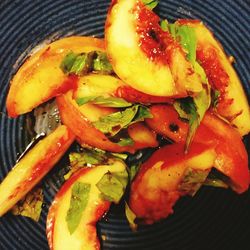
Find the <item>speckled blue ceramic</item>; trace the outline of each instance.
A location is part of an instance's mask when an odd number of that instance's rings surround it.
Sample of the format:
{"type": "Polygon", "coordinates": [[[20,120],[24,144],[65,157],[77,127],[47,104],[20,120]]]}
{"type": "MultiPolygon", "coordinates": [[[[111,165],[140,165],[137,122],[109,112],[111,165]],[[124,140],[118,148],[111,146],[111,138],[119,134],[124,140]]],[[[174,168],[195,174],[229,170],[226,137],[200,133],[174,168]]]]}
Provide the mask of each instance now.
{"type": "MultiPolygon", "coordinates": [[[[102,37],[107,8],[109,4],[109,0],[0,0],[0,123],[0,179],[1,181],[14,164],[18,154],[22,152],[29,141],[29,137],[25,129],[25,115],[14,119],[9,119],[6,114],[5,103],[10,79],[32,48],[46,40],[54,40],[58,38],[75,34],[102,37]]],[[[175,213],[167,219],[154,225],[141,227],[138,232],[134,233],[129,228],[121,208],[113,207],[107,217],[98,224],[99,235],[105,235],[106,240],[102,242],[102,249],[147,249],[168,250],[233,249],[249,249],[250,223],[250,191],[242,195],[237,195],[229,190],[221,190],[210,188],[204,188],[193,198],[187,197],[178,202],[175,208],[175,213]]],[[[160,16],[172,21],[178,18],[185,18],[200,19],[211,28],[225,48],[227,53],[234,56],[236,60],[235,67],[243,83],[248,96],[250,95],[250,0],[161,0],[157,10],[160,16]]],[[[45,233],[45,225],[48,208],[56,192],[62,183],[56,169],[43,180],[45,196],[45,203],[40,221],[36,223],[26,218],[16,217],[8,214],[0,219],[0,250],[47,250],[48,246],[45,233]]],[[[249,143],[249,139],[245,138],[246,144],[249,143]]]]}

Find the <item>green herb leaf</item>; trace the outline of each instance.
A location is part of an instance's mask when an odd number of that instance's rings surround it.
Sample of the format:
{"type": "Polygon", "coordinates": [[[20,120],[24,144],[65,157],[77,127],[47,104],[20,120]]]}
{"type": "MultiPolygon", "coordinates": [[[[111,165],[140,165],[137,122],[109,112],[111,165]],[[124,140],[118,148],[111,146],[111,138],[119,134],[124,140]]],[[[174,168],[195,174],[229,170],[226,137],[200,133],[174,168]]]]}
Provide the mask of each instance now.
{"type": "Polygon", "coordinates": [[[152,114],[150,112],[149,108],[145,107],[147,106],[138,105],[138,111],[135,116],[133,120],[133,123],[140,122],[140,121],[144,121],[145,118],[153,118],[152,114]]]}
{"type": "Polygon", "coordinates": [[[31,218],[32,219],[37,222],[38,222],[41,214],[43,201],[43,192],[41,188],[38,188],[34,189],[30,192],[20,201],[12,208],[11,212],[15,215],[19,215],[31,218]]]}
{"type": "Polygon", "coordinates": [[[87,53],[77,54],[73,52],[70,52],[70,53],[66,55],[61,64],[60,67],[65,74],[70,74],[83,75],[90,71],[93,58],[91,57],[94,56],[90,53],[86,54],[87,53]]]}
{"type": "Polygon", "coordinates": [[[219,179],[213,179],[207,178],[203,185],[210,186],[218,188],[228,188],[229,186],[228,184],[223,181],[219,179]]]}
{"type": "Polygon", "coordinates": [[[107,163],[109,159],[108,155],[106,155],[105,151],[101,151],[92,149],[82,149],[82,150],[80,153],[76,152],[72,152],[69,154],[70,168],[69,172],[65,175],[64,174],[64,179],[66,180],[74,173],[81,168],[91,165],[96,165],[107,164],[107,163]]]}
{"type": "Polygon", "coordinates": [[[202,186],[206,179],[210,171],[210,169],[208,170],[202,170],[190,168],[187,168],[184,173],[183,179],[182,180],[178,187],[179,191],[184,192],[182,193],[188,194],[192,196],[194,196],[201,186],[202,186]]]}
{"type": "Polygon", "coordinates": [[[132,138],[120,138],[119,142],[117,142],[118,145],[123,146],[131,146],[135,143],[134,142],[132,138]]]}
{"type": "Polygon", "coordinates": [[[195,33],[194,28],[186,25],[170,24],[169,26],[169,30],[175,40],[176,39],[182,46],[187,54],[187,58],[193,66],[194,70],[201,78],[203,85],[203,90],[192,99],[190,98],[180,102],[174,105],[181,118],[188,119],[189,123],[189,130],[186,143],[186,151],[187,151],[191,143],[197,129],[206,112],[211,104],[210,89],[206,75],[204,70],[196,60],[197,39],[195,33]]]}
{"type": "Polygon", "coordinates": [[[76,99],[76,104],[77,102],[78,106],[81,106],[89,102],[91,102],[95,100],[96,96],[87,96],[85,97],[81,97],[76,99]]]}
{"type": "Polygon", "coordinates": [[[132,165],[129,169],[129,175],[130,183],[132,183],[132,181],[133,181],[141,166],[141,165],[139,162],[138,164],[132,165]]]}
{"type": "Polygon", "coordinates": [[[192,98],[190,97],[186,97],[188,98],[180,99],[177,101],[175,101],[174,106],[181,118],[186,119],[188,120],[189,124],[189,129],[186,141],[185,151],[187,152],[190,145],[197,129],[199,125],[199,118],[195,104],[192,98]]]}
{"type": "Polygon", "coordinates": [[[128,221],[131,229],[132,231],[136,231],[137,229],[137,224],[135,222],[136,216],[133,211],[132,211],[126,201],[125,203],[125,214],[128,221]]]}
{"type": "Polygon", "coordinates": [[[98,121],[94,122],[93,123],[94,126],[102,132],[109,135],[110,136],[114,136],[118,133],[123,129],[136,122],[142,121],[146,118],[151,118],[152,116],[148,108],[140,105],[132,105],[134,106],[125,109],[125,110],[113,113],[109,115],[101,117],[98,121]]]}
{"type": "Polygon", "coordinates": [[[113,173],[109,172],[105,173],[98,183],[96,185],[98,189],[101,193],[101,197],[105,200],[116,203],[117,204],[120,200],[124,193],[128,182],[128,175],[126,170],[125,170],[121,172],[115,172],[113,173]]]}
{"type": "Polygon", "coordinates": [[[86,97],[78,98],[76,101],[79,106],[80,106],[86,103],[90,102],[100,106],[107,107],[122,108],[132,106],[132,103],[130,103],[125,100],[121,98],[113,97],[112,97],[94,96],[88,96],[90,97],[86,97]]]}
{"type": "Polygon", "coordinates": [[[182,48],[186,51],[187,55],[187,59],[194,65],[194,64],[196,61],[196,53],[197,41],[195,33],[194,28],[186,25],[168,24],[168,29],[174,39],[178,41],[182,46],[182,48]]]}
{"type": "Polygon", "coordinates": [[[74,232],[77,228],[81,220],[83,211],[84,211],[86,207],[88,202],[91,185],[87,183],[76,182],[73,186],[72,191],[69,210],[67,212],[66,220],[68,228],[70,234],[73,234],[74,232]]]}
{"type": "Polygon", "coordinates": [[[142,1],[148,8],[152,10],[153,9],[158,5],[159,1],[157,0],[142,0],[142,1]]]}
{"type": "Polygon", "coordinates": [[[204,185],[209,186],[223,188],[228,188],[230,186],[232,188],[233,188],[233,184],[229,178],[222,173],[217,170],[218,169],[213,168],[212,169],[207,178],[205,182],[204,181],[204,185]]]}
{"type": "Polygon", "coordinates": [[[211,106],[214,108],[216,108],[218,104],[220,96],[220,94],[221,94],[219,90],[213,90],[211,94],[211,106]]]}
{"type": "Polygon", "coordinates": [[[101,73],[102,74],[111,74],[113,73],[113,69],[112,66],[109,61],[106,53],[104,52],[96,52],[96,54],[95,58],[93,62],[93,71],[97,71],[101,73]]]}
{"type": "Polygon", "coordinates": [[[165,20],[161,20],[160,22],[160,26],[162,30],[166,32],[167,30],[168,32],[168,22],[165,18],[165,20]]]}
{"type": "Polygon", "coordinates": [[[123,153],[111,153],[111,155],[122,160],[126,160],[128,156],[127,154],[123,153]]]}
{"type": "Polygon", "coordinates": [[[80,76],[92,71],[94,71],[103,74],[112,74],[113,70],[111,65],[108,60],[107,56],[105,52],[95,51],[90,51],[92,52],[79,54],[72,52],[68,53],[64,58],[61,63],[60,67],[65,74],[75,74],[80,76]]]}
{"type": "Polygon", "coordinates": [[[71,71],[71,69],[78,55],[72,52],[71,52],[66,55],[61,63],[60,67],[62,71],[66,74],[70,73],[71,71]]]}

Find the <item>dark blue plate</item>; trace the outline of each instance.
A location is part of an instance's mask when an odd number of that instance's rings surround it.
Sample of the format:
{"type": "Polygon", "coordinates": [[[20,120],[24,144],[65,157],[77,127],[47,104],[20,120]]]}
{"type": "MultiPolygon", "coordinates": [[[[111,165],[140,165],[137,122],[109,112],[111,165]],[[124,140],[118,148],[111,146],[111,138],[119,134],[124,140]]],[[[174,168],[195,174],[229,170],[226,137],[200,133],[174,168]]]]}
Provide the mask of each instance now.
{"type": "MultiPolygon", "coordinates": [[[[5,103],[10,79],[32,48],[47,39],[54,40],[60,37],[76,34],[81,35],[91,35],[102,37],[107,8],[109,4],[108,0],[8,0],[0,0],[0,109],[0,179],[1,181],[14,164],[18,154],[22,152],[29,141],[29,137],[25,129],[25,115],[14,119],[9,119],[6,114],[5,103]]],[[[176,204],[174,214],[167,219],[154,225],[141,227],[137,233],[131,232],[120,208],[114,207],[105,219],[98,224],[99,235],[105,235],[106,240],[102,242],[103,249],[195,249],[249,249],[248,239],[250,235],[250,191],[242,195],[238,195],[229,190],[221,190],[210,188],[202,188],[200,192],[192,199],[188,197],[184,198],[176,204]]],[[[227,53],[234,56],[236,60],[235,67],[241,79],[247,94],[250,98],[250,72],[249,68],[250,54],[250,0],[204,0],[161,0],[157,10],[160,16],[172,21],[178,18],[197,18],[202,20],[210,27],[226,49],[227,53]]],[[[0,250],[6,250],[22,249],[43,250],[48,249],[45,231],[45,224],[48,208],[56,192],[61,184],[60,177],[54,169],[43,182],[45,193],[45,203],[40,221],[36,223],[26,218],[16,217],[9,214],[0,219],[0,250]]],[[[249,136],[245,141],[249,152],[249,136]]]]}

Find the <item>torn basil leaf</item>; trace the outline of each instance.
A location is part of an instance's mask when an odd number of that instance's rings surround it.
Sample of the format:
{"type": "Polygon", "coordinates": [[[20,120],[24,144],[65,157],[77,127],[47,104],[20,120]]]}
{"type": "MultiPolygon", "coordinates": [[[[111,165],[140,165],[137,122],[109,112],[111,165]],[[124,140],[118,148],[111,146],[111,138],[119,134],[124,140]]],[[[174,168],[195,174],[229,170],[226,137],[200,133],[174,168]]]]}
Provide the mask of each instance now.
{"type": "Polygon", "coordinates": [[[80,153],[78,152],[72,152],[69,154],[70,168],[69,172],[65,175],[64,174],[64,179],[66,180],[74,173],[81,168],[91,165],[96,165],[107,164],[109,158],[105,151],[90,149],[84,148],[80,153]]]}
{"type": "Polygon", "coordinates": [[[201,92],[196,95],[193,99],[186,99],[178,104],[178,100],[175,107],[181,118],[188,119],[189,123],[189,130],[186,143],[186,151],[187,151],[191,143],[196,131],[206,112],[210,106],[211,102],[210,87],[204,70],[197,61],[196,58],[197,40],[194,28],[186,25],[169,24],[169,30],[174,39],[175,39],[181,44],[182,48],[186,51],[187,55],[187,59],[190,61],[193,66],[194,71],[200,76],[203,84],[203,88],[201,92]],[[183,114],[183,110],[185,114],[183,114]]]}
{"type": "Polygon", "coordinates": [[[206,170],[202,170],[190,168],[187,168],[184,173],[183,178],[178,187],[178,190],[184,193],[184,194],[188,194],[192,196],[194,196],[199,189],[203,184],[207,178],[208,174],[209,176],[210,169],[206,170]]]}
{"type": "Polygon", "coordinates": [[[157,0],[142,0],[142,1],[148,8],[152,10],[153,9],[158,5],[159,1],[157,0]]]}
{"type": "Polygon", "coordinates": [[[11,211],[14,215],[19,215],[31,218],[32,219],[37,222],[38,222],[41,214],[43,201],[43,192],[41,188],[35,188],[30,192],[12,208],[11,211]]]}
{"type": "Polygon", "coordinates": [[[228,188],[230,185],[232,188],[232,183],[229,178],[222,173],[217,170],[218,169],[213,168],[212,169],[209,174],[205,182],[204,181],[204,185],[209,186],[223,188],[228,188]]]}
{"type": "Polygon", "coordinates": [[[130,182],[131,184],[134,179],[136,175],[140,168],[141,164],[139,163],[137,164],[132,165],[129,169],[129,176],[130,182]]]}
{"type": "Polygon", "coordinates": [[[131,146],[135,143],[134,142],[132,138],[120,138],[118,142],[117,143],[118,145],[123,146],[131,146]]]}
{"type": "Polygon", "coordinates": [[[98,53],[97,51],[94,59],[93,62],[93,71],[96,71],[101,73],[102,74],[111,74],[113,73],[113,69],[112,66],[109,61],[106,53],[105,52],[101,52],[99,51],[98,53]]]}
{"type": "Polygon", "coordinates": [[[124,193],[128,182],[128,174],[126,170],[125,170],[121,172],[109,172],[109,171],[103,175],[103,176],[96,185],[101,194],[102,199],[112,202],[116,203],[117,204],[120,200],[124,193]]]}
{"type": "Polygon", "coordinates": [[[77,182],[73,185],[71,196],[70,205],[68,212],[67,210],[67,213],[66,220],[68,228],[70,234],[73,234],[74,232],[77,228],[78,227],[82,217],[83,212],[85,209],[88,203],[90,190],[91,189],[91,185],[87,183],[77,182]]]}
{"type": "Polygon", "coordinates": [[[222,180],[218,179],[213,179],[207,178],[203,185],[210,186],[218,188],[227,188],[230,186],[222,180]]]}
{"type": "Polygon", "coordinates": [[[95,100],[96,96],[87,96],[85,97],[81,97],[76,99],[76,104],[77,102],[78,106],[81,106],[87,103],[91,102],[95,100]]]}
{"type": "Polygon", "coordinates": [[[192,98],[191,97],[187,97],[187,98],[177,100],[176,102],[175,100],[174,106],[181,118],[186,119],[188,120],[189,124],[189,130],[187,136],[185,148],[186,153],[187,152],[190,145],[197,129],[199,125],[199,116],[194,102],[192,98]]]}
{"type": "Polygon", "coordinates": [[[137,224],[135,222],[136,216],[133,211],[132,211],[126,201],[125,203],[125,214],[128,221],[131,229],[132,231],[136,231],[137,227],[137,224]]]}
{"type": "Polygon", "coordinates": [[[147,106],[138,105],[138,110],[133,120],[133,124],[134,123],[141,121],[144,121],[145,118],[153,118],[153,117],[149,109],[150,108],[145,107],[147,106]]]}
{"type": "Polygon", "coordinates": [[[123,108],[127,107],[132,106],[132,103],[130,103],[125,100],[121,98],[116,97],[112,97],[94,96],[90,96],[86,97],[82,97],[77,99],[76,101],[79,106],[80,106],[89,102],[91,102],[91,103],[105,107],[123,108]]]}
{"type": "Polygon", "coordinates": [[[165,18],[165,20],[161,20],[160,22],[160,26],[162,30],[166,32],[167,30],[168,32],[168,22],[165,18]]]}
{"type": "Polygon", "coordinates": [[[128,155],[124,153],[111,153],[111,155],[122,160],[126,160],[128,157],[128,155]]]}
{"type": "Polygon", "coordinates": [[[212,90],[211,97],[211,106],[214,108],[216,108],[218,104],[220,96],[220,91],[218,90],[212,90]]]}
{"type": "Polygon", "coordinates": [[[111,65],[108,60],[107,56],[105,52],[97,51],[90,51],[92,52],[85,53],[81,53],[79,54],[72,52],[69,53],[65,56],[60,65],[61,70],[66,74],[73,74],[81,76],[93,71],[103,74],[109,74],[113,73],[113,70],[111,65]]]}
{"type": "Polygon", "coordinates": [[[109,115],[101,117],[98,121],[92,123],[98,129],[105,134],[109,136],[114,136],[118,133],[123,129],[128,127],[130,125],[137,122],[142,121],[146,118],[151,118],[152,116],[148,108],[141,105],[132,105],[134,106],[125,109],[125,110],[113,113],[109,115]]]}
{"type": "Polygon", "coordinates": [[[70,74],[83,75],[90,71],[91,70],[92,58],[92,54],[90,53],[85,53],[77,54],[73,52],[69,52],[71,53],[67,54],[61,63],[60,67],[65,74],[70,74]]]}
{"type": "Polygon", "coordinates": [[[170,24],[169,26],[169,30],[174,39],[178,41],[181,45],[184,50],[185,50],[187,54],[187,58],[194,66],[194,64],[196,60],[196,53],[197,41],[195,33],[194,28],[186,25],[182,25],[180,26],[176,24],[170,24]]]}

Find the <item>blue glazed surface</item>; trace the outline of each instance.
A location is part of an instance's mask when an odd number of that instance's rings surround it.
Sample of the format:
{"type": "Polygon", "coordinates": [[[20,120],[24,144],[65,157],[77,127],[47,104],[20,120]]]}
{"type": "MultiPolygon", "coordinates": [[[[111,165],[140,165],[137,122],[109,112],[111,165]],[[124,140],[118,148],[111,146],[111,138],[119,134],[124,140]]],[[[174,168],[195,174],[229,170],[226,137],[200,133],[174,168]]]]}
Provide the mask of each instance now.
{"type": "MultiPolygon", "coordinates": [[[[60,37],[76,34],[81,35],[93,35],[99,37],[103,37],[103,27],[109,2],[105,0],[15,0],[0,0],[0,117],[0,179],[1,181],[14,164],[18,154],[22,152],[29,139],[24,127],[25,115],[15,119],[10,119],[6,116],[5,103],[10,79],[32,48],[47,39],[54,40],[60,37]]],[[[247,244],[250,233],[250,191],[240,196],[235,194],[228,190],[217,190],[209,188],[204,188],[193,198],[184,198],[175,206],[175,213],[166,220],[151,226],[141,227],[138,232],[134,233],[130,231],[121,209],[113,207],[107,218],[101,221],[98,226],[99,235],[106,235],[106,241],[102,243],[104,249],[216,249],[246,249],[247,244]]],[[[173,21],[178,18],[185,18],[200,19],[211,28],[224,47],[227,53],[234,56],[236,60],[235,67],[250,98],[250,72],[249,68],[250,54],[250,0],[208,0],[204,1],[198,0],[161,0],[157,10],[161,17],[173,21]]],[[[45,193],[45,205],[39,223],[35,223],[28,219],[19,217],[15,217],[9,214],[0,219],[0,250],[44,250],[48,249],[45,233],[45,224],[48,208],[52,199],[60,185],[60,178],[54,170],[43,182],[45,193]]],[[[249,136],[245,142],[249,145],[249,136]]]]}

